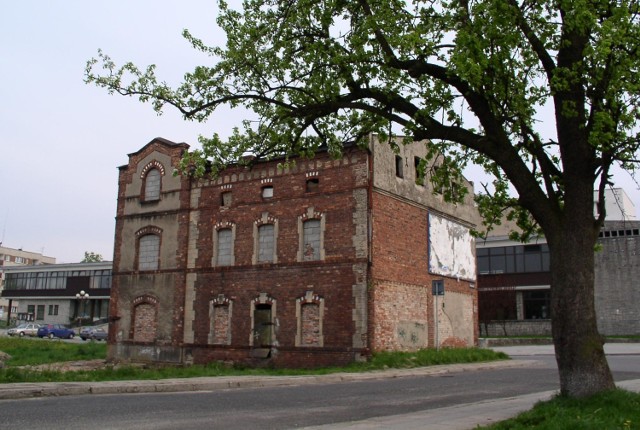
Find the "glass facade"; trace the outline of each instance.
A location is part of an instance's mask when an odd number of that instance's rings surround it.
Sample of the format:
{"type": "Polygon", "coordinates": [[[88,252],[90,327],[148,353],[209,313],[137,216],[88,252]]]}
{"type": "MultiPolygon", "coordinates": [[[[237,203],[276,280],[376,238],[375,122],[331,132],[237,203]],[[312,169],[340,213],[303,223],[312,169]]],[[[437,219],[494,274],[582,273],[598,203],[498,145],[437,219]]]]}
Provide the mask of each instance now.
{"type": "Polygon", "coordinates": [[[518,273],[547,272],[550,270],[550,258],[549,249],[547,244],[538,244],[534,245],[525,245],[504,247],[482,248],[476,248],[478,268],[478,274],[484,274],[518,273]]]}
{"type": "Polygon", "coordinates": [[[89,277],[89,289],[107,289],[111,287],[111,269],[104,270],[78,270],[60,271],[38,272],[14,273],[6,273],[5,290],[63,290],[67,288],[68,280],[83,277],[89,277]]]}

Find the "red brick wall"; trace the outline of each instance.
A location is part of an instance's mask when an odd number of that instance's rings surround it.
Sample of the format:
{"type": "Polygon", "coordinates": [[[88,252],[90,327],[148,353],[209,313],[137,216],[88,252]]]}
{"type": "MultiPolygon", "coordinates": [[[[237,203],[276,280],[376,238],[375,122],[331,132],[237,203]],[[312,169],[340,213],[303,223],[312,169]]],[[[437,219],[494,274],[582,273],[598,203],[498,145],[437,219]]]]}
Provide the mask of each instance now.
{"type": "Polygon", "coordinates": [[[153,304],[143,303],[135,307],[133,335],[133,340],[137,342],[152,342],[156,340],[157,320],[156,308],[153,304]]]}
{"type": "Polygon", "coordinates": [[[428,279],[428,243],[427,239],[428,225],[428,212],[424,209],[409,204],[397,198],[374,192],[372,196],[373,232],[372,257],[373,255],[372,276],[377,280],[389,280],[409,284],[424,284],[428,279]]]}
{"type": "MultiPolygon", "coordinates": [[[[354,359],[353,341],[354,331],[352,286],[357,282],[352,264],[366,262],[366,257],[356,258],[354,244],[356,229],[354,222],[355,201],[353,193],[357,187],[367,187],[362,182],[362,171],[366,174],[367,152],[356,151],[344,160],[333,160],[323,153],[312,160],[299,160],[288,174],[277,173],[276,164],[257,165],[251,170],[244,168],[228,169],[220,179],[202,186],[198,209],[199,215],[195,291],[193,328],[194,334],[194,361],[235,359],[246,361],[250,354],[249,340],[251,335],[251,301],[264,292],[275,301],[275,336],[277,353],[268,360],[285,366],[294,365],[317,366],[337,360],[347,362],[354,359]],[[325,309],[323,321],[323,347],[295,347],[297,329],[296,300],[310,290],[324,299],[325,309]],[[324,261],[298,262],[299,240],[298,219],[311,207],[325,219],[324,242],[324,261]],[[222,294],[234,302],[231,323],[231,344],[227,347],[198,347],[206,344],[211,326],[209,311],[210,302],[222,294]],[[252,264],[254,249],[254,223],[260,220],[265,211],[278,222],[277,243],[277,264],[252,264]],[[214,229],[216,223],[232,222],[235,226],[234,266],[212,267],[214,229]],[[274,191],[271,199],[262,199],[263,176],[267,176],[274,191]],[[320,181],[316,191],[306,193],[306,181],[312,175],[320,181]],[[222,207],[222,192],[232,192],[231,207],[222,207]],[[320,351],[333,351],[330,355],[320,351]],[[300,354],[304,359],[296,358],[300,354]]],[[[302,312],[305,317],[302,343],[306,346],[319,344],[319,316],[309,317],[309,312],[302,312]]]]}
{"type": "Polygon", "coordinates": [[[320,305],[313,303],[306,303],[301,306],[301,325],[302,329],[301,338],[301,342],[303,346],[320,346],[320,305]]]}
{"type": "Polygon", "coordinates": [[[230,314],[228,305],[215,305],[213,312],[213,322],[212,326],[213,334],[213,344],[228,344],[228,335],[230,327],[230,314]]]}
{"type": "MultiPolygon", "coordinates": [[[[373,233],[371,279],[372,288],[369,299],[369,327],[372,350],[413,349],[411,343],[402,338],[409,326],[419,327],[412,335],[418,335],[424,323],[428,334],[424,340],[431,347],[435,346],[435,322],[433,310],[432,280],[443,279],[446,291],[469,295],[477,304],[477,291],[471,288],[469,283],[430,274],[428,270],[428,211],[391,196],[374,192],[372,196],[372,208],[373,214],[372,227],[373,233]]],[[[477,321],[473,322],[475,335],[477,340],[477,321]]],[[[458,346],[460,342],[450,342],[458,346]]]]}
{"type": "Polygon", "coordinates": [[[200,274],[196,283],[195,318],[193,322],[195,334],[194,344],[207,344],[210,329],[209,302],[222,293],[233,301],[231,336],[233,346],[248,346],[251,333],[251,302],[263,292],[275,300],[275,317],[278,321],[275,337],[281,347],[294,347],[297,330],[296,300],[305,295],[307,289],[324,298],[325,308],[323,325],[324,347],[345,349],[351,348],[354,329],[352,318],[352,295],[351,286],[356,282],[351,264],[334,264],[328,265],[321,263],[301,263],[297,266],[285,266],[266,270],[257,267],[229,268],[200,274]]]}
{"type": "MultiPolygon", "coordinates": [[[[310,206],[326,216],[326,229],[324,238],[326,261],[341,261],[354,258],[353,237],[355,230],[353,219],[354,204],[353,191],[356,187],[355,164],[346,164],[341,160],[331,160],[325,153],[310,161],[298,160],[296,173],[271,175],[274,197],[270,199],[262,199],[261,192],[262,182],[257,172],[243,168],[228,169],[220,180],[203,187],[199,205],[200,216],[197,267],[210,268],[213,254],[212,234],[215,224],[221,222],[233,222],[236,226],[236,240],[234,244],[235,266],[251,265],[254,245],[253,223],[261,218],[263,211],[278,220],[277,251],[277,263],[297,263],[298,244],[298,219],[310,206]],[[309,172],[318,172],[319,186],[317,191],[305,192],[306,179],[309,172]],[[221,207],[222,192],[232,192],[232,207],[221,207]],[[227,184],[223,178],[246,178],[251,173],[251,179],[231,181],[231,189],[222,187],[227,184]]],[[[356,152],[359,162],[365,164],[366,152],[356,152]]],[[[254,169],[274,170],[276,162],[265,167],[260,165],[254,169]]]]}

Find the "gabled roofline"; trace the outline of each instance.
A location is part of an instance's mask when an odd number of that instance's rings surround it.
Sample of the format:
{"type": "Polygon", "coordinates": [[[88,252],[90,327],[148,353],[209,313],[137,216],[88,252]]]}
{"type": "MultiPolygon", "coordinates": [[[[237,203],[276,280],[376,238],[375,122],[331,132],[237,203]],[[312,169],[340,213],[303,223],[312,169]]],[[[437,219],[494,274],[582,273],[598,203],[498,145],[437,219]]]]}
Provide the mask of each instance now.
{"type": "Polygon", "coordinates": [[[130,153],[128,155],[129,157],[137,155],[145,150],[146,148],[155,143],[159,143],[168,147],[173,148],[177,147],[181,147],[186,151],[190,147],[186,142],[179,143],[173,142],[167,139],[160,137],[156,137],[150,141],[136,152],[130,153]]]}

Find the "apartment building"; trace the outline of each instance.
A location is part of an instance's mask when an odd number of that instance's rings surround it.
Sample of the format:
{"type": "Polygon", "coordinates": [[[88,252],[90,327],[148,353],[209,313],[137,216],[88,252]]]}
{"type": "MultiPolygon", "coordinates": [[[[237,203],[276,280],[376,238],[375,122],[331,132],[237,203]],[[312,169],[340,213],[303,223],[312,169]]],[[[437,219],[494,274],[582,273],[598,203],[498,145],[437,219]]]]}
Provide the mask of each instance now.
{"type": "Polygon", "coordinates": [[[13,266],[55,264],[56,258],[46,256],[41,253],[28,251],[6,247],[0,242],[0,320],[8,320],[11,313],[17,312],[18,301],[13,301],[11,305],[10,302],[2,297],[2,291],[4,287],[5,279],[4,269],[13,266]]]}

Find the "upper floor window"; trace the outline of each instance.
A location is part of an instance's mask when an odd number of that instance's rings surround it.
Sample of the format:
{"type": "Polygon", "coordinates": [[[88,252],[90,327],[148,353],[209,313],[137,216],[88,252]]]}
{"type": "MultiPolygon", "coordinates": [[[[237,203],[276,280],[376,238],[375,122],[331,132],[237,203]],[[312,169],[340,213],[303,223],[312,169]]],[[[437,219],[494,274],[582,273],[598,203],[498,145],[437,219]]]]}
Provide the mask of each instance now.
{"type": "Polygon", "coordinates": [[[217,230],[216,266],[227,266],[233,264],[233,254],[232,229],[228,228],[217,230]]]}
{"type": "Polygon", "coordinates": [[[303,260],[306,261],[320,260],[321,232],[321,222],[317,219],[313,219],[303,222],[303,260]]]}
{"type": "Polygon", "coordinates": [[[224,207],[230,207],[232,203],[232,192],[230,191],[226,191],[221,193],[221,206],[224,207]]]}
{"type": "Polygon", "coordinates": [[[144,201],[151,201],[160,199],[161,183],[161,174],[159,170],[155,168],[151,168],[147,173],[145,180],[145,186],[144,201]]]}
{"type": "Polygon", "coordinates": [[[523,245],[503,247],[481,248],[476,249],[478,268],[478,273],[483,274],[517,273],[538,272],[548,272],[550,269],[550,260],[548,244],[532,244],[530,245],[523,245]]]}
{"type": "Polygon", "coordinates": [[[404,178],[403,169],[403,160],[401,156],[396,155],[395,158],[395,167],[396,177],[400,178],[404,178]]]}
{"type": "Polygon", "coordinates": [[[422,159],[419,157],[414,157],[415,175],[415,183],[418,185],[424,186],[425,182],[425,167],[423,162],[422,164],[422,159]]]}
{"type": "Polygon", "coordinates": [[[274,231],[274,224],[263,224],[258,227],[258,263],[267,262],[274,262],[274,246],[275,242],[274,231]]]}
{"type": "Polygon", "coordinates": [[[160,245],[160,236],[153,234],[146,234],[148,235],[141,236],[138,242],[138,270],[157,270],[159,267],[160,245]]]}
{"type": "Polygon", "coordinates": [[[319,178],[315,177],[314,178],[310,178],[306,180],[306,192],[313,192],[318,191],[319,187],[319,178]]]}
{"type": "Polygon", "coordinates": [[[262,187],[262,197],[266,199],[268,198],[272,198],[274,194],[274,191],[273,186],[269,186],[271,185],[262,187]]]}

